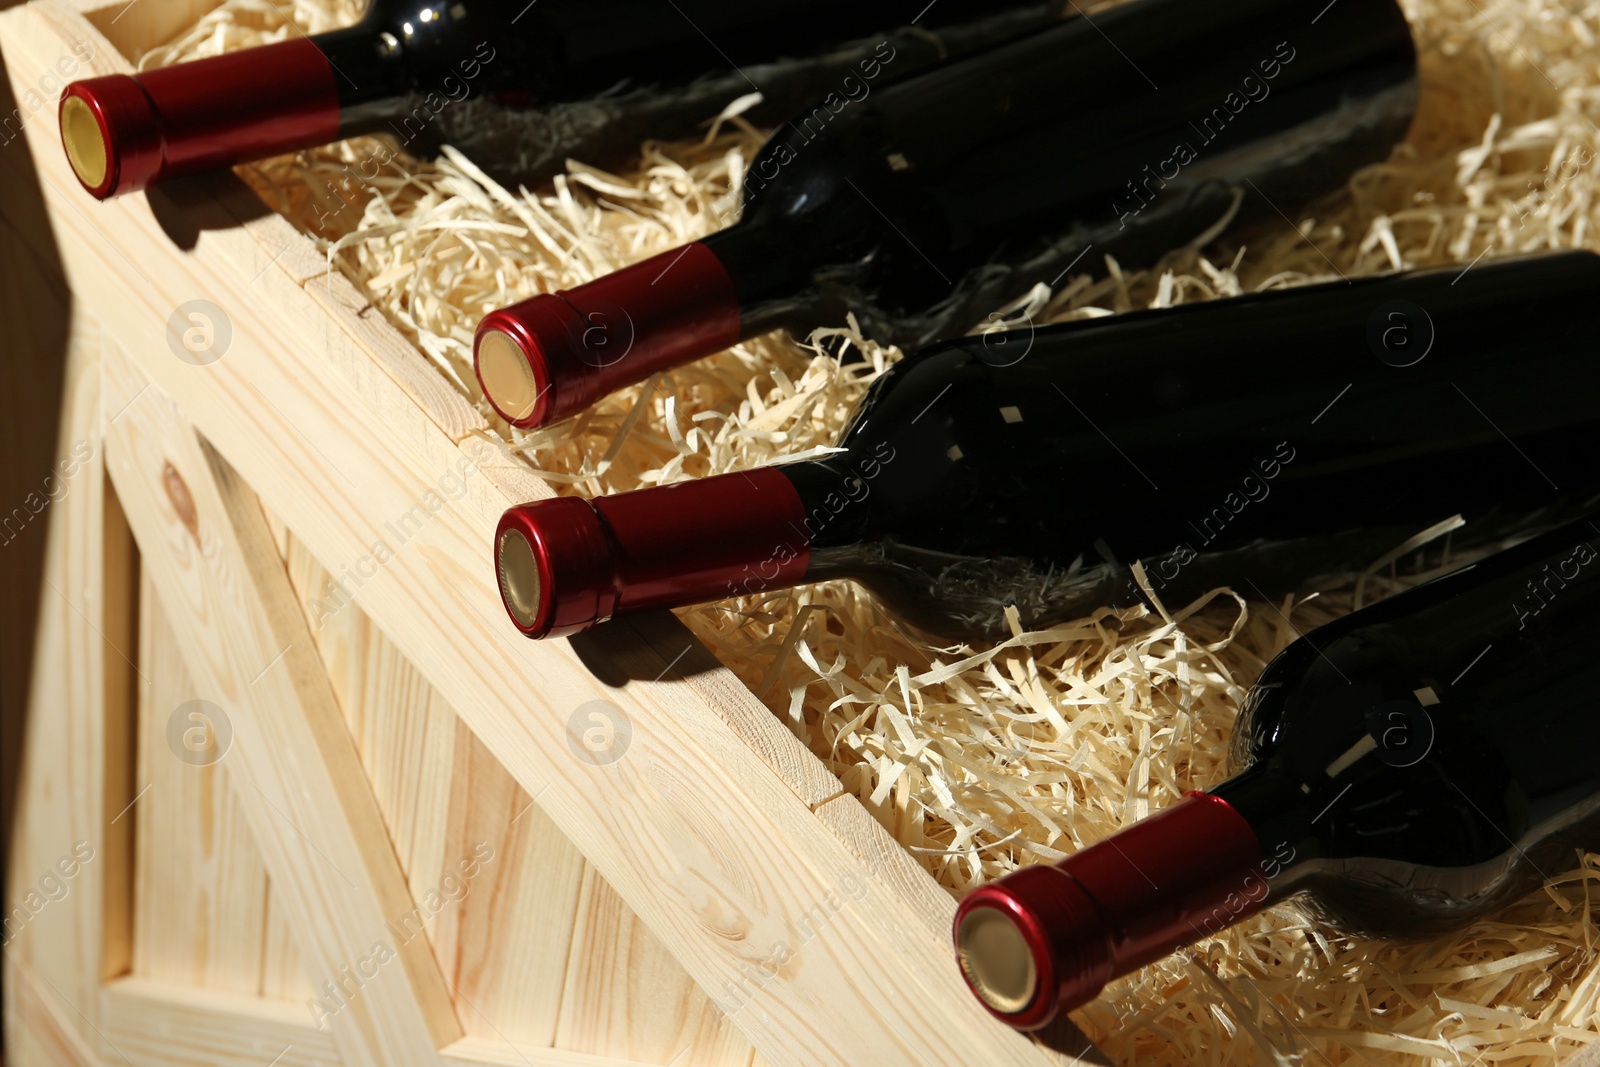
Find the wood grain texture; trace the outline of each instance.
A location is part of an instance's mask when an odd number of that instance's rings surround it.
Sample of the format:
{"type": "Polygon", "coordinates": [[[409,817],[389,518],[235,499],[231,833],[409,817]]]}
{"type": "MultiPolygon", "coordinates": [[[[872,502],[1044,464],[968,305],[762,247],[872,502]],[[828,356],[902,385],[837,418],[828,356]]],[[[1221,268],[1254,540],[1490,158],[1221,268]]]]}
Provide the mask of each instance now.
{"type": "Polygon", "coordinates": [[[285,531],[283,546],[287,570],[347,718],[410,885],[415,907],[405,916],[391,917],[398,936],[423,936],[432,945],[467,1032],[521,1044],[549,1045],[553,1038],[582,867],[582,857],[409,663],[370,621],[296,537],[285,531]]]}
{"type": "Polygon", "coordinates": [[[643,1067],[638,1062],[565,1051],[536,1049],[503,1041],[469,1036],[441,1051],[440,1059],[441,1067],[643,1067]]]}
{"type": "Polygon", "coordinates": [[[559,1046],[585,1052],[687,1067],[747,1067],[755,1050],[682,969],[664,947],[593,869],[587,871],[579,904],[556,1041],[559,1046]]]}
{"type": "MultiPolygon", "coordinates": [[[[356,746],[392,843],[415,898],[432,887],[441,862],[456,724],[455,717],[417,670],[372,625],[368,617],[348,601],[320,567],[296,562],[289,571],[309,571],[309,596],[298,596],[312,625],[313,638],[356,746]]],[[[290,558],[304,554],[291,534],[290,558]]]]}
{"type": "Polygon", "coordinates": [[[232,993],[256,993],[261,987],[263,932],[266,924],[267,874],[239,801],[232,793],[225,762],[194,764],[184,762],[170,747],[168,725],[176,716],[182,731],[179,744],[212,745],[195,753],[208,758],[215,750],[215,734],[196,703],[202,696],[191,680],[180,647],[147,575],[139,595],[139,671],[151,681],[139,703],[139,801],[131,813],[138,827],[134,883],[134,975],[232,993]]]}
{"type": "Polygon", "coordinates": [[[121,1053],[111,1062],[123,1067],[335,1067],[342,1063],[332,1033],[312,1026],[301,1005],[131,976],[108,984],[101,990],[102,1014],[107,1035],[121,1053]]]}
{"type": "Polygon", "coordinates": [[[690,1054],[684,1062],[745,1063],[751,1049],[730,1027],[700,1025],[699,1016],[711,1008],[687,975],[619,899],[585,871],[581,854],[338,586],[287,529],[278,539],[287,569],[355,736],[418,905],[405,930],[425,932],[448,978],[467,1034],[517,1046],[547,1046],[648,1060],[690,1054]],[[620,968],[615,987],[590,981],[589,969],[601,975],[620,968]],[[685,1025],[671,1014],[680,1006],[692,1010],[694,1020],[685,1025]],[[624,995],[614,1005],[593,1002],[614,992],[624,995]],[[601,915],[606,921],[582,921],[574,943],[574,921],[601,915]],[[580,905],[580,893],[600,904],[580,905]]]}
{"type": "MultiPolygon", "coordinates": [[[[48,524],[34,664],[11,847],[3,926],[4,952],[61,1024],[87,1049],[104,1051],[95,1030],[96,996],[109,940],[112,960],[119,960],[126,947],[125,879],[125,830],[112,822],[124,798],[107,788],[125,788],[127,774],[108,764],[108,744],[125,736],[134,663],[129,642],[128,545],[104,541],[122,528],[105,511],[116,506],[105,491],[98,333],[80,318],[73,323],[64,371],[64,404],[55,454],[73,461],[54,500],[32,520],[48,524]]],[[[52,1048],[62,1042],[40,1036],[52,1048]]]]}
{"type": "MultiPolygon", "coordinates": [[[[326,313],[320,318],[332,328],[344,328],[348,343],[369,355],[420,410],[424,412],[453,441],[460,441],[475,431],[488,428],[482,416],[428,363],[416,348],[395,331],[341,273],[327,272],[304,282],[305,293],[326,313]]],[[[305,240],[285,221],[274,215],[295,244],[306,245],[305,240]]],[[[330,333],[323,338],[329,343],[341,343],[330,333]]]]}
{"type": "Polygon", "coordinates": [[[576,1047],[558,1039],[556,1023],[563,996],[565,973],[586,865],[579,851],[464,724],[457,724],[441,887],[449,878],[461,886],[462,897],[438,914],[432,936],[441,960],[456,990],[467,1035],[538,1046],[576,1047]],[[482,861],[474,868],[464,866],[475,858],[482,861]]]}
{"type": "MultiPolygon", "coordinates": [[[[237,539],[239,560],[247,569],[272,639],[258,651],[282,643],[281,660],[304,714],[326,776],[317,780],[314,770],[300,786],[331,787],[339,807],[328,816],[346,821],[380,909],[391,917],[412,903],[370,784],[361,767],[360,758],[285,573],[271,533],[255,495],[226,462],[203,441],[197,441],[209,467],[208,496],[213,487],[230,523],[227,532],[237,539]]],[[[439,971],[423,945],[400,940],[392,946],[409,977],[415,1002],[436,1042],[459,1037],[459,1026],[439,971]]]]}
{"type": "MultiPolygon", "coordinates": [[[[101,295],[143,373],[176,402],[315,554],[335,570],[384,544],[389,556],[356,601],[451,706],[735,1023],[773,1063],[1050,1063],[1030,1041],[993,1022],[972,999],[951,964],[948,941],[907,918],[900,885],[869,868],[812,811],[839,787],[769,712],[719,667],[702,660],[691,683],[673,661],[688,634],[668,616],[613,625],[587,644],[523,641],[504,623],[489,567],[491,529],[509,499],[489,474],[466,477],[460,494],[439,491],[467,460],[448,430],[395,381],[371,332],[387,326],[311,296],[238,221],[224,226],[218,216],[249,207],[236,180],[195,184],[197,203],[183,210],[197,237],[190,249],[173,244],[138,196],[96,206],[93,221],[63,192],[46,193],[71,278],[101,295]],[[180,362],[165,348],[164,325],[175,306],[202,295],[227,311],[234,335],[228,355],[203,369],[180,362]],[[614,706],[629,725],[630,747],[613,762],[598,766],[568,746],[568,721],[595,700],[614,706]],[[421,505],[426,511],[403,537],[389,531],[421,505]],[[788,957],[771,975],[751,979],[775,953],[788,957]],[[828,920],[812,931],[818,907],[828,920]]],[[[0,39],[9,52],[48,56],[82,21],[50,0],[0,15],[0,39]]],[[[65,163],[41,157],[56,187],[65,163]]]]}
{"type": "Polygon", "coordinates": [[[259,846],[312,971],[330,984],[318,1019],[329,1024],[346,1064],[431,1063],[434,1048],[459,1035],[454,1013],[431,955],[423,945],[388,945],[386,916],[401,912],[409,897],[353,746],[264,521],[247,489],[219,474],[189,427],[167,400],[118,355],[106,353],[107,381],[126,402],[125,412],[112,429],[112,474],[195,681],[227,714],[234,734],[228,766],[259,846]],[[334,997],[331,986],[343,983],[344,994],[334,997]]]}
{"type": "Polygon", "coordinates": [[[267,883],[259,993],[262,997],[290,1001],[303,1005],[315,995],[315,989],[293,935],[289,919],[283,905],[276,899],[277,894],[269,875],[267,883]]]}
{"type": "MultiPolygon", "coordinates": [[[[283,1005],[241,996],[127,977],[109,984],[100,993],[109,1038],[123,1051],[111,1062],[132,1067],[335,1067],[340,1063],[329,1033],[315,1029],[283,1005]]],[[[464,1038],[441,1050],[436,1061],[442,1067],[652,1067],[642,1062],[505,1043],[477,1038],[464,1038]]],[[[49,1060],[50,1067],[93,1067],[93,1061],[49,1060]]],[[[32,1061],[19,1061],[22,1067],[33,1067],[32,1061]]]]}
{"type": "Polygon", "coordinates": [[[79,1034],[84,1022],[80,1017],[64,1018],[58,997],[42,987],[40,977],[32,973],[26,964],[7,955],[4,964],[7,1002],[6,1025],[9,1055],[18,1067],[99,1067],[94,1051],[79,1034]]]}

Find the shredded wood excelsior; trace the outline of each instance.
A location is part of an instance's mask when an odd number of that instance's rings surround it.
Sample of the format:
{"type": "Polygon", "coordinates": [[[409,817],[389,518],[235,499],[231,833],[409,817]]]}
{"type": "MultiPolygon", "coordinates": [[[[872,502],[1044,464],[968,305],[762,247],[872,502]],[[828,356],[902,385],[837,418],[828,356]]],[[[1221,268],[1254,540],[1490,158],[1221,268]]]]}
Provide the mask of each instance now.
{"type": "MultiPolygon", "coordinates": [[[[683,610],[680,617],[771,707],[941,884],[956,893],[1027,863],[1055,860],[1225,775],[1228,737],[1241,698],[1266,661],[1297,634],[1350,609],[1358,586],[1356,576],[1309,599],[1264,606],[1222,590],[1196,605],[1164,605],[1170,616],[1108,612],[989,648],[933,647],[907,634],[858,590],[838,582],[683,610]]],[[[526,435],[497,422],[471,374],[471,332],[482,313],[535,293],[574,285],[724,226],[737,215],[739,182],[764,136],[733,113],[715,122],[698,143],[646,143],[633,170],[609,175],[574,162],[549,188],[500,189],[457,153],[421,162],[368,137],[240,169],[265,199],[316,240],[332,260],[496,426],[506,446],[564,491],[594,495],[739,469],[831,446],[851,406],[900,353],[871,344],[846,322],[829,332],[866,358],[848,366],[782,338],[766,336],[616,395],[569,423],[526,435]]],[[[1107,262],[1006,308],[1005,321],[1047,323],[1396,268],[1587,244],[1595,211],[1600,5],[1570,0],[1405,0],[1420,47],[1425,90],[1409,141],[1314,209],[1134,273],[1107,262]]],[[[1591,909],[1600,898],[1600,857],[1574,855],[1572,868],[1543,890],[1456,935],[1406,946],[1338,937],[1284,906],[1118,982],[1076,1018],[1118,1062],[1222,1065],[1238,1063],[1555,1064],[1595,1041],[1600,978],[1591,909]]],[[[347,23],[357,16],[355,0],[300,0],[289,10],[254,0],[230,0],[173,43],[142,57],[148,67],[282,38],[347,23]]],[[[1401,584],[1386,570],[1366,577],[1362,596],[1376,598],[1401,584]]],[[[1111,507],[1087,471],[1075,494],[1088,506],[1111,507]]]]}

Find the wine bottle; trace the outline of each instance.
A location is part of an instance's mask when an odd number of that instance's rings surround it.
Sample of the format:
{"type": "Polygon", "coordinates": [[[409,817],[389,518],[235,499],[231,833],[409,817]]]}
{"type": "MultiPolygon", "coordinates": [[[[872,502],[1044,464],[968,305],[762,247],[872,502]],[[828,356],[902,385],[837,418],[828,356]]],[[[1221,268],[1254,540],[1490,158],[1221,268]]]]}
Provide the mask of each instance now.
{"type": "Polygon", "coordinates": [[[1208,792],[1199,792],[1054,866],[1028,867],[970,893],[958,909],[955,932],[959,961],[972,989],[994,1014],[1020,1028],[1033,1028],[1096,997],[1106,982],[1294,895],[1318,918],[1354,934],[1413,938],[1460,927],[1527,892],[1570,863],[1575,850],[1600,850],[1600,719],[1594,715],[1589,653],[1600,637],[1600,526],[1589,516],[1312,631],[1271,661],[1247,699],[1233,736],[1237,774],[1208,792]]]}
{"type": "MultiPolygon", "coordinates": [[[[760,91],[765,101],[751,117],[775,123],[805,102],[832,92],[846,100],[935,64],[1060,21],[1060,0],[942,0],[921,13],[913,0],[789,0],[760,4],[713,0],[372,0],[362,20],[352,27],[144,72],[86,79],[67,86],[60,101],[63,146],[83,186],[102,199],[181,175],[236,164],[360,134],[389,133],[404,147],[425,155],[446,141],[474,155],[490,174],[508,183],[540,181],[572,155],[604,165],[637,148],[641,136],[684,136],[739,96],[760,91]]],[[[368,160],[355,177],[374,177],[380,160],[368,160]]]]}
{"type": "Polygon", "coordinates": [[[1408,27],[1394,0],[1347,0],[1339,4],[1253,0],[1207,5],[1181,0],[1137,0],[1101,14],[1068,18],[1061,25],[910,79],[861,100],[805,110],[775,134],[748,169],[738,224],[566,292],[540,295],[487,315],[478,326],[474,361],[485,396],[502,416],[520,428],[544,425],[574,414],[616,389],[777,327],[801,335],[853,313],[869,337],[911,348],[959,335],[1035,284],[1055,282],[1091,252],[1137,266],[1209,233],[1235,214],[1276,216],[1342,184],[1354,168],[1384,158],[1410,121],[1416,95],[1415,53],[1408,27]]]}
{"type": "Polygon", "coordinates": [[[570,634],[622,612],[673,607],[842,577],[860,583],[903,619],[935,636],[986,639],[1008,635],[1007,607],[1030,629],[1145,596],[1131,566],[1139,563],[1151,596],[1175,607],[1224,584],[1275,595],[1314,577],[1364,568],[1417,533],[1460,514],[1457,545],[1555,525],[1600,492],[1592,442],[1600,427],[1600,371],[1590,293],[1600,292],[1600,256],[1567,252],[1302,287],[1063,324],[1028,333],[959,339],[906,357],[874,383],[830,456],[590,499],[564,496],[508,509],[498,526],[495,552],[504,602],[514,622],[529,637],[570,634]]]}

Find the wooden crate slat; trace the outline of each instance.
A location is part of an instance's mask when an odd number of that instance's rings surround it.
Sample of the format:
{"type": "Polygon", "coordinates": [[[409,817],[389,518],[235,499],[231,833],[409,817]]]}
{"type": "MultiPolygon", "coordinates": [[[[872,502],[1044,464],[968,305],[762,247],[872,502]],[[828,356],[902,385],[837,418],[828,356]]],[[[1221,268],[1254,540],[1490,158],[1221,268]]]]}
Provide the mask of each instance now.
{"type": "Polygon", "coordinates": [[[907,915],[921,924],[931,936],[948,936],[954,924],[955,902],[948,892],[930,878],[893,839],[883,832],[881,826],[853,795],[846,794],[817,808],[817,815],[860,860],[867,867],[884,877],[894,879],[907,906],[907,915]]]}
{"type": "Polygon", "coordinates": [[[159,392],[146,390],[137,371],[118,356],[105,359],[106,380],[128,406],[111,430],[112,474],[196,681],[230,717],[235,740],[226,757],[258,844],[293,919],[297,940],[314,973],[350,988],[328,1020],[346,1063],[410,1063],[460,1034],[446,989],[425,944],[392,945],[397,962],[382,966],[388,918],[409,908],[409,896],[351,741],[259,510],[246,487],[219,483],[193,432],[159,392]],[[350,971],[368,979],[355,992],[350,971]]]}
{"type": "MultiPolygon", "coordinates": [[[[341,1062],[330,1032],[311,1027],[297,1009],[271,1001],[137,978],[123,978],[106,985],[100,993],[108,1037],[124,1054],[109,1061],[127,1067],[246,1067],[337,1067],[341,1062]]],[[[591,1055],[471,1037],[448,1044],[433,1060],[441,1067],[656,1067],[641,1061],[591,1055]]],[[[92,1060],[61,1060],[62,1067],[98,1067],[92,1060]]],[[[64,1035],[65,1041],[75,1040],[69,1030],[64,1035]]]]}
{"type": "MultiPolygon", "coordinates": [[[[65,493],[32,521],[48,523],[35,660],[10,856],[10,880],[3,922],[4,952],[34,1000],[20,993],[16,1004],[23,1015],[42,1004],[90,1050],[103,1049],[94,1025],[101,974],[126,966],[130,938],[127,890],[132,819],[124,810],[132,798],[129,735],[133,714],[135,597],[133,553],[114,498],[105,481],[98,338],[92,323],[74,318],[64,363],[63,408],[56,452],[61,459],[78,459],[65,493]]],[[[60,1053],[61,1042],[45,1034],[37,1039],[60,1053]]]]}
{"type": "Polygon", "coordinates": [[[267,886],[259,994],[264,998],[285,1000],[304,1005],[314,994],[315,989],[307,973],[305,963],[294,938],[289,919],[269,876],[267,886]]]}
{"type": "Polygon", "coordinates": [[[102,1016],[108,1037],[120,1052],[111,1062],[131,1067],[266,1067],[337,1067],[343,1063],[332,1032],[312,1027],[303,1006],[157,980],[131,977],[110,982],[101,990],[102,1016]]]}
{"type": "Polygon", "coordinates": [[[556,1042],[561,1047],[683,1067],[747,1067],[754,1050],[617,895],[591,868],[585,875],[562,998],[556,1042]]]}
{"type": "MultiPolygon", "coordinates": [[[[487,427],[481,415],[420,356],[417,350],[384,319],[341,273],[326,272],[303,283],[305,293],[325,312],[319,320],[344,326],[351,343],[376,360],[402,390],[455,443],[487,427]]],[[[279,216],[272,216],[299,245],[306,245],[304,238],[279,216]]],[[[225,205],[237,205],[238,197],[230,195],[225,205]]]]}
{"type": "Polygon", "coordinates": [[[286,564],[291,584],[358,751],[415,900],[437,886],[437,873],[443,861],[445,810],[448,803],[456,718],[415,668],[372,626],[366,616],[344,595],[292,534],[286,534],[286,564]]]}
{"type": "Polygon", "coordinates": [[[440,1051],[440,1067],[645,1067],[640,1061],[593,1055],[562,1050],[540,1049],[498,1040],[469,1036],[440,1051]]]}
{"type": "Polygon", "coordinates": [[[557,1040],[556,1023],[562,1001],[564,972],[573,937],[573,925],[587,864],[582,854],[463,723],[454,736],[446,857],[476,856],[490,850],[460,904],[439,914],[433,938],[441,960],[452,960],[451,979],[460,995],[463,1024],[469,1036],[540,1046],[573,1047],[557,1040]]]}
{"type": "Polygon", "coordinates": [[[7,954],[4,960],[7,1011],[6,1028],[10,1056],[14,1062],[32,1067],[100,1067],[94,1051],[80,1034],[83,1028],[83,1019],[64,1009],[53,992],[45,990],[26,964],[7,954]]]}
{"type": "MultiPolygon", "coordinates": [[[[231,790],[226,763],[194,764],[183,761],[170,749],[169,720],[202,713],[190,705],[203,697],[191,680],[175,633],[168,623],[147,574],[140,585],[139,670],[149,682],[140,698],[138,741],[140,799],[132,814],[137,826],[134,877],[135,925],[133,971],[139,977],[252,995],[261,989],[269,881],[241,804],[231,790]]],[[[200,728],[198,723],[184,722],[184,731],[200,728]]]]}

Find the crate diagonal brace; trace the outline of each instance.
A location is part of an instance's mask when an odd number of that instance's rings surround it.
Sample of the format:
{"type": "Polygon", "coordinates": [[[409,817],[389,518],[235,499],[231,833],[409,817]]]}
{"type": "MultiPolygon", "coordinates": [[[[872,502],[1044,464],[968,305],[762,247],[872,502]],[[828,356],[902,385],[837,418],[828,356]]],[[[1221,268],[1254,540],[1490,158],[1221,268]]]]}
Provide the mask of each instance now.
{"type": "MultiPolygon", "coordinates": [[[[118,352],[107,350],[103,365],[106,392],[130,400],[108,432],[107,464],[150,574],[198,685],[225,716],[232,743],[223,755],[275,888],[279,891],[318,995],[307,1007],[313,1020],[330,1028],[347,1067],[437,1063],[436,1050],[462,1036],[448,988],[425,938],[398,938],[390,927],[415,907],[372,790],[255,495],[201,438],[164,393],[118,352]]],[[[221,724],[211,724],[218,744],[223,740],[221,724]]]]}

